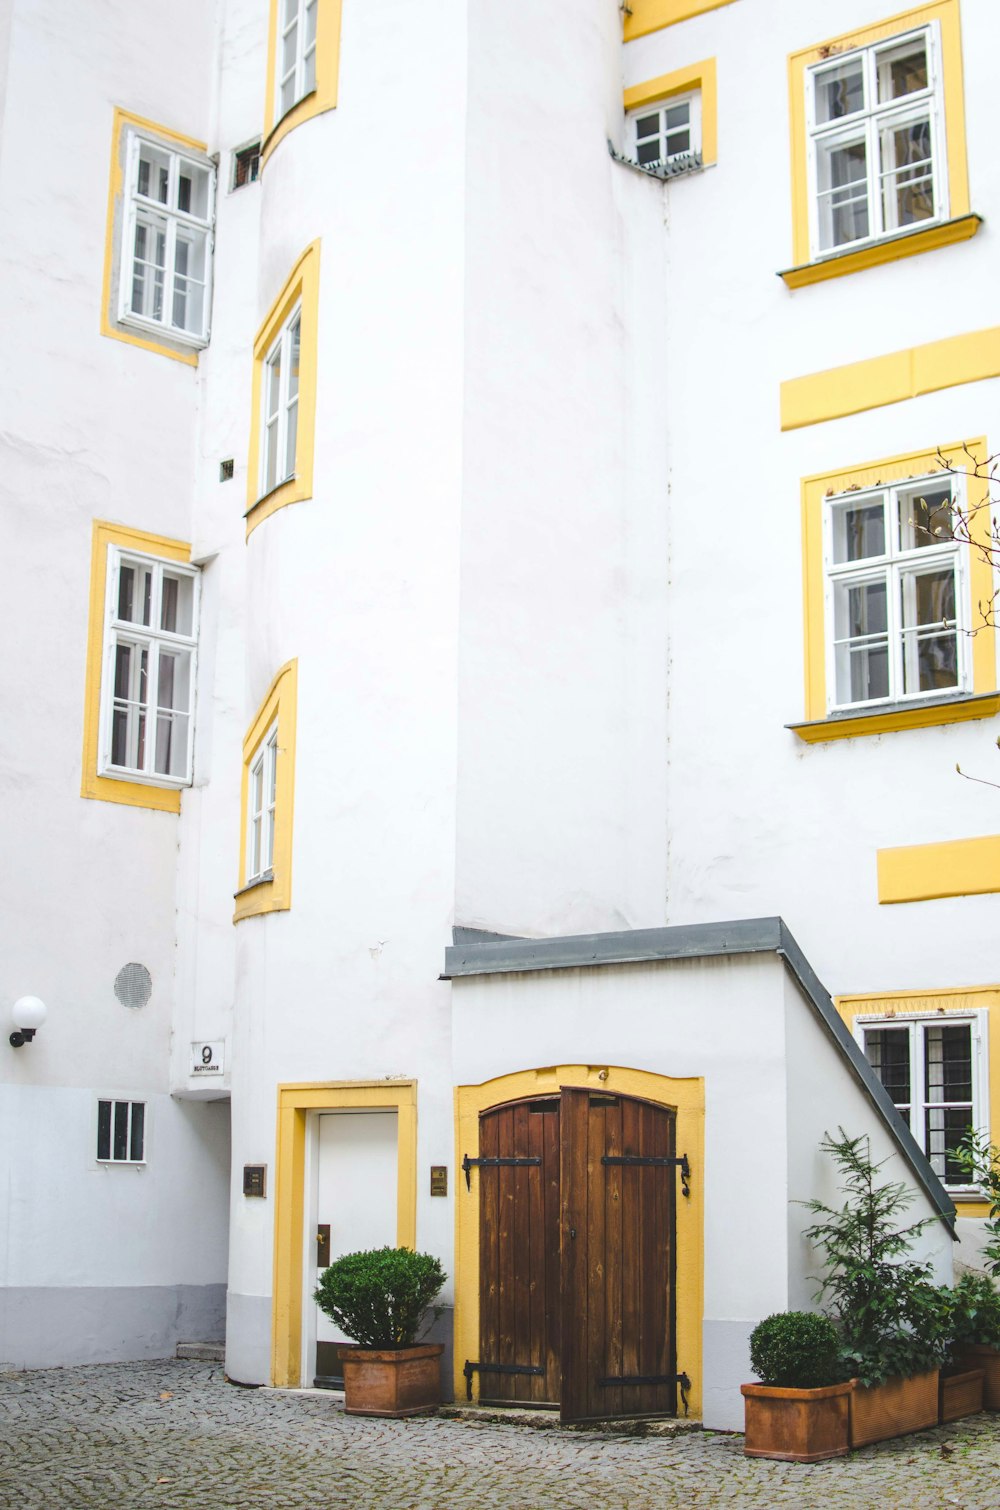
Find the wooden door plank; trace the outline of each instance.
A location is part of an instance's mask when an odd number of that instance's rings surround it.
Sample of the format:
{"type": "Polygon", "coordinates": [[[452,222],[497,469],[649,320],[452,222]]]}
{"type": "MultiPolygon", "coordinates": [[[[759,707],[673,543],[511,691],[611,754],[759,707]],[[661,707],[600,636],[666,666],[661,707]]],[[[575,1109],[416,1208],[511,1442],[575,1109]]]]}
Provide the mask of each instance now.
{"type": "MultiPolygon", "coordinates": [[[[512,1203],[513,1261],[512,1319],[513,1349],[511,1361],[524,1365],[533,1363],[531,1328],[531,1298],[532,1262],[530,1217],[531,1185],[538,1173],[531,1166],[521,1165],[511,1170],[513,1191],[512,1203]]],[[[527,1158],[530,1154],[529,1112],[526,1102],[512,1107],[513,1129],[512,1153],[515,1158],[527,1158]]],[[[531,1375],[513,1375],[511,1379],[511,1398],[524,1401],[532,1399],[531,1375]]]]}
{"type": "Polygon", "coordinates": [[[544,1284],[545,1306],[544,1327],[545,1401],[559,1403],[561,1386],[561,1199],[560,1166],[561,1153],[560,1132],[561,1114],[560,1103],[556,1102],[553,1110],[545,1113],[541,1119],[543,1125],[544,1233],[544,1284]]]}
{"type": "Polygon", "coordinates": [[[585,1414],[587,1342],[587,1137],[588,1091],[565,1088],[562,1093],[561,1124],[561,1332],[562,1380],[560,1396],[562,1420],[578,1420],[585,1414]]]}
{"type": "MultiPolygon", "coordinates": [[[[514,1169],[509,1166],[499,1166],[498,1173],[499,1324],[497,1361],[503,1364],[515,1363],[514,1340],[515,1325],[514,1314],[514,1169]]],[[[503,1107],[498,1114],[500,1134],[499,1145],[501,1157],[512,1157],[514,1142],[514,1119],[512,1107],[503,1107]]],[[[515,1375],[501,1374],[495,1376],[497,1385],[495,1398],[506,1401],[513,1399],[512,1383],[515,1375]]]]}
{"type": "Polygon", "coordinates": [[[606,1391],[596,1382],[607,1375],[605,1337],[606,1317],[605,1208],[604,1193],[605,1169],[601,1162],[606,1147],[606,1123],[608,1108],[605,1100],[597,1103],[588,1097],[587,1130],[587,1247],[586,1251],[587,1287],[586,1388],[583,1407],[588,1417],[604,1414],[606,1391]]]}
{"type": "MultiPolygon", "coordinates": [[[[480,1202],[480,1317],[479,1360],[497,1358],[499,1322],[499,1244],[498,1223],[499,1169],[481,1166],[478,1171],[480,1202]]],[[[497,1157],[499,1148],[499,1119],[496,1111],[482,1115],[480,1120],[479,1157],[497,1157]]],[[[480,1397],[492,1395],[495,1378],[480,1375],[480,1397]]]]}
{"type": "MultiPolygon", "coordinates": [[[[605,1323],[607,1376],[620,1377],[623,1371],[622,1362],[623,1271],[622,1256],[622,1166],[608,1164],[605,1168],[605,1226],[606,1302],[605,1323]]],[[[605,1153],[611,1156],[620,1156],[622,1151],[622,1104],[620,1098],[616,1106],[607,1108],[605,1153]]],[[[606,1388],[604,1409],[608,1414],[619,1415],[623,1408],[623,1393],[621,1385],[606,1388]]]]}
{"type": "MultiPolygon", "coordinates": [[[[622,1332],[622,1374],[627,1377],[641,1375],[640,1336],[640,1216],[640,1168],[626,1165],[622,1169],[622,1255],[623,1277],[622,1332]]],[[[622,1142],[624,1155],[637,1155],[640,1151],[639,1106],[635,1100],[622,1098],[622,1142]]],[[[622,1409],[631,1414],[640,1409],[636,1386],[624,1386],[622,1409]]]]}

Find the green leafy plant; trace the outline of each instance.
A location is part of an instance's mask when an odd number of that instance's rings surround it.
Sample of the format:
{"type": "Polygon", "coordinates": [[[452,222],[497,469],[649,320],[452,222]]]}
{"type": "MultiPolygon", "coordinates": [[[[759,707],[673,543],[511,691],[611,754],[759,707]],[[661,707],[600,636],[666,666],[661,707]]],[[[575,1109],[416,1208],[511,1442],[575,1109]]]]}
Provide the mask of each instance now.
{"type": "Polygon", "coordinates": [[[956,1283],[950,1294],[950,1311],[952,1350],[956,1354],[969,1345],[981,1344],[1000,1348],[1000,1295],[991,1279],[984,1275],[966,1272],[956,1283]]]}
{"type": "Polygon", "coordinates": [[[388,1247],[343,1255],[322,1273],[313,1297],[323,1313],[360,1346],[373,1349],[398,1349],[414,1345],[426,1311],[440,1291],[447,1277],[438,1259],[403,1248],[388,1247]]]}
{"type": "Polygon", "coordinates": [[[824,1255],[824,1271],[817,1297],[826,1301],[840,1332],[842,1364],[865,1384],[877,1384],[892,1376],[909,1377],[939,1366],[947,1352],[950,1322],[946,1298],[931,1281],[932,1265],[907,1257],[916,1239],[933,1218],[900,1225],[913,1196],[904,1184],[878,1181],[885,1162],[873,1163],[868,1137],[849,1138],[841,1127],[839,1139],[826,1136],[820,1147],[833,1159],[841,1175],[842,1206],[834,1209],[817,1200],[804,1203],[818,1219],[804,1234],[824,1255]]]}
{"type": "Polygon", "coordinates": [[[982,1187],[991,1209],[983,1225],[990,1238],[983,1250],[986,1271],[1000,1279],[1000,1148],[981,1132],[970,1128],[952,1154],[952,1159],[969,1181],[982,1187]]]}
{"type": "Polygon", "coordinates": [[[774,1314],[759,1322],[750,1335],[750,1359],[753,1370],[765,1385],[787,1388],[811,1389],[838,1383],[845,1377],[838,1331],[828,1316],[808,1312],[792,1311],[774,1314]]]}

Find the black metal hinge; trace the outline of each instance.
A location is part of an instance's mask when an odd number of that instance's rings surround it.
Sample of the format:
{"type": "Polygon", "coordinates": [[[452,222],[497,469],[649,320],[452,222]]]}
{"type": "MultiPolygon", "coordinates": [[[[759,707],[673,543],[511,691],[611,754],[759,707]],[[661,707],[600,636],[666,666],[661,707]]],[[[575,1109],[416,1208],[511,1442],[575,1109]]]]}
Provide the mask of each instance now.
{"type": "Polygon", "coordinates": [[[545,1376],[545,1367],[513,1364],[495,1364],[466,1360],[463,1370],[467,1388],[467,1399],[471,1401],[472,1397],[472,1376],[474,1372],[508,1375],[522,1375],[545,1376]]]}
{"type": "Polygon", "coordinates": [[[680,1168],[682,1193],[686,1197],[690,1197],[690,1166],[687,1154],[674,1158],[669,1157],[626,1155],[618,1156],[606,1155],[602,1156],[602,1163],[606,1165],[634,1166],[675,1167],[680,1168]]]}
{"type": "Polygon", "coordinates": [[[471,1167],[526,1166],[540,1166],[542,1161],[540,1156],[524,1157],[495,1157],[471,1158],[466,1154],[463,1159],[461,1167],[466,1176],[467,1189],[471,1190],[471,1167]]]}
{"type": "Polygon", "coordinates": [[[676,1384],[680,1386],[683,1408],[686,1417],[688,1413],[688,1402],[687,1393],[691,1382],[685,1371],[674,1375],[648,1376],[612,1376],[600,1378],[596,1381],[598,1387],[635,1386],[654,1386],[668,1384],[676,1384]]]}

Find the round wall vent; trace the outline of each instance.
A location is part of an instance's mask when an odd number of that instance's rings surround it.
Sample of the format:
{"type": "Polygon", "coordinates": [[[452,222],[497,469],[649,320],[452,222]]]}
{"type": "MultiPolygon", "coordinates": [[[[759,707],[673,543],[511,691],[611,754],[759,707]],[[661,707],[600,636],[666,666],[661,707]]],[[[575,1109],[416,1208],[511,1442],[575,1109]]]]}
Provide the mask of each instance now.
{"type": "Polygon", "coordinates": [[[150,972],[144,965],[132,962],[122,967],[115,979],[114,990],[117,999],[125,1006],[131,1008],[142,1008],[151,997],[152,983],[150,972]]]}

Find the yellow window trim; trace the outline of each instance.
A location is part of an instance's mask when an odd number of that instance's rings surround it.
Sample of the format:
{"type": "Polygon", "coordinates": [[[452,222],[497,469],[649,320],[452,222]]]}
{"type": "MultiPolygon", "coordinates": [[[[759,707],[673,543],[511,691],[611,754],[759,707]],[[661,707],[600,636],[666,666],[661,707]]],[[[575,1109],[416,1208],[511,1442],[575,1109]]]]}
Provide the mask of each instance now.
{"type": "Polygon", "coordinates": [[[148,133],[180,147],[207,156],[207,144],[116,107],[114,111],[101,311],[100,330],[103,335],[170,358],[190,366],[198,366],[198,351],[181,349],[123,329],[113,318],[114,291],[112,285],[114,262],[120,236],[119,216],[124,196],[124,135],[129,128],[148,133]]]}
{"type": "Polygon", "coordinates": [[[781,429],[790,430],[880,407],[951,387],[1000,376],[1000,325],[929,343],[782,382],[780,390],[781,429]]]}
{"type": "Polygon", "coordinates": [[[791,290],[807,286],[968,240],[975,235],[982,223],[982,218],[974,213],[936,224],[922,230],[909,231],[879,240],[859,249],[827,255],[822,260],[779,272],[779,276],[791,290]]]}
{"type": "MultiPolygon", "coordinates": [[[[702,1338],[704,1266],[704,1182],[696,1173],[704,1168],[704,1081],[699,1078],[674,1079],[653,1073],[615,1066],[562,1065],[512,1073],[480,1083],[455,1088],[456,1145],[454,1166],[458,1169],[465,1153],[475,1156],[479,1148],[479,1113],[502,1102],[553,1094],[563,1087],[589,1087],[602,1092],[643,1098],[676,1110],[677,1148],[687,1153],[695,1171],[689,1198],[676,1201],[676,1290],[677,1353],[692,1381],[689,1397],[691,1415],[697,1419],[702,1410],[702,1338]]],[[[470,1193],[456,1180],[455,1313],[454,1348],[456,1397],[464,1390],[463,1360],[479,1357],[479,1225],[478,1170],[472,1170],[470,1193]]]]}
{"type": "MultiPolygon", "coordinates": [[[[815,268],[832,265],[825,260],[812,262],[810,251],[806,113],[806,70],[835,53],[863,47],[937,20],[940,24],[943,102],[947,143],[948,214],[953,225],[970,212],[966,150],[964,93],[959,13],[959,0],[936,0],[870,26],[852,31],[791,54],[788,61],[790,100],[790,131],[794,273],[801,273],[810,262],[815,268]]],[[[888,254],[873,260],[881,263],[946,243],[932,239],[925,245],[918,240],[925,232],[912,234],[871,244],[888,254]]],[[[843,265],[826,277],[857,270],[854,266],[843,265]]],[[[874,261],[861,260],[857,267],[874,266],[874,261]]],[[[851,256],[869,252],[864,247],[851,256]]]]}
{"type": "Polygon", "coordinates": [[[265,106],[261,166],[262,170],[277,145],[289,132],[309,119],[336,107],[338,97],[339,63],[341,32],[342,0],[318,0],[316,39],[316,88],[297,103],[283,116],[275,122],[278,10],[280,0],[270,0],[265,106]]]}
{"type": "Polygon", "coordinates": [[[301,1371],[303,1304],[306,1139],[308,1114],[358,1108],[397,1110],[397,1247],[416,1247],[416,1167],[417,1083],[414,1079],[383,1081],[337,1081],[278,1085],[271,1382],[276,1387],[301,1387],[301,1371]]]}
{"type": "MultiPolygon", "coordinates": [[[[960,718],[985,716],[985,711],[962,714],[962,699],[946,698],[937,706],[874,708],[855,717],[827,717],[826,687],[825,586],[823,564],[823,504],[828,495],[887,484],[940,471],[939,455],[960,471],[970,465],[969,456],[982,463],[988,456],[985,439],[981,438],[914,453],[899,455],[802,479],[802,520],[805,650],[805,722],[790,726],[809,743],[823,739],[821,727],[805,733],[806,725],[825,723],[829,739],[951,722],[960,718]]],[[[980,622],[972,637],[973,695],[980,696],[997,693],[994,626],[980,622]]],[[[975,616],[977,605],[991,603],[994,583],[992,569],[973,546],[967,548],[970,607],[975,616]]],[[[985,547],[990,540],[988,509],[972,516],[973,537],[985,547]]]]}
{"type": "Polygon", "coordinates": [[[969,895],[990,894],[1000,891],[1000,835],[992,835],[967,839],[881,849],[877,851],[878,896],[880,904],[903,903],[969,895]]]}
{"type": "Polygon", "coordinates": [[[699,89],[701,96],[702,137],[701,154],[704,165],[714,164],[717,160],[717,82],[716,59],[712,57],[630,87],[624,91],[624,110],[628,112],[677,95],[691,93],[699,89]]]}
{"type": "Polygon", "coordinates": [[[108,547],[112,545],[164,559],[187,563],[192,558],[189,544],[173,539],[95,519],[92,530],[92,547],[83,727],[83,746],[81,796],[172,813],[180,812],[180,791],[173,787],[163,787],[98,775],[101,692],[106,604],[108,547]]]}
{"type": "Polygon", "coordinates": [[[624,38],[626,42],[730,4],[734,0],[628,0],[628,5],[624,7],[624,38]]]}
{"type": "Polygon", "coordinates": [[[297,660],[291,660],[280,669],[270,687],[243,742],[239,867],[240,887],[235,896],[234,924],[248,917],[289,909],[291,905],[291,878],[297,700],[297,660]],[[278,729],[276,764],[275,826],[272,862],[273,878],[245,885],[249,780],[250,767],[261,743],[276,721],[278,729]]]}
{"type": "Polygon", "coordinates": [[[312,497],[316,406],[320,243],[318,238],[308,246],[299,258],[257,333],[253,350],[252,402],[247,485],[246,538],[264,520],[283,507],[312,497]],[[262,418],[261,414],[264,365],[267,354],[297,303],[301,303],[300,357],[295,476],[258,498],[262,418]]]}
{"type": "MultiPolygon", "coordinates": [[[[990,1061],[987,1072],[992,1141],[1000,1143],[1000,984],[925,991],[898,991],[875,994],[844,994],[833,997],[834,1006],[853,1035],[856,1017],[869,1015],[902,1016],[933,1012],[969,1014],[984,1009],[988,1012],[988,1037],[990,1061]]],[[[955,1203],[960,1216],[967,1218],[988,1217],[990,1209],[988,1202],[956,1196],[955,1203]]]]}
{"type": "Polygon", "coordinates": [[[815,722],[790,723],[786,726],[805,743],[824,743],[846,738],[880,735],[886,733],[984,719],[1000,713],[1000,692],[990,695],[958,697],[951,701],[929,703],[921,706],[821,719],[815,722]]]}

